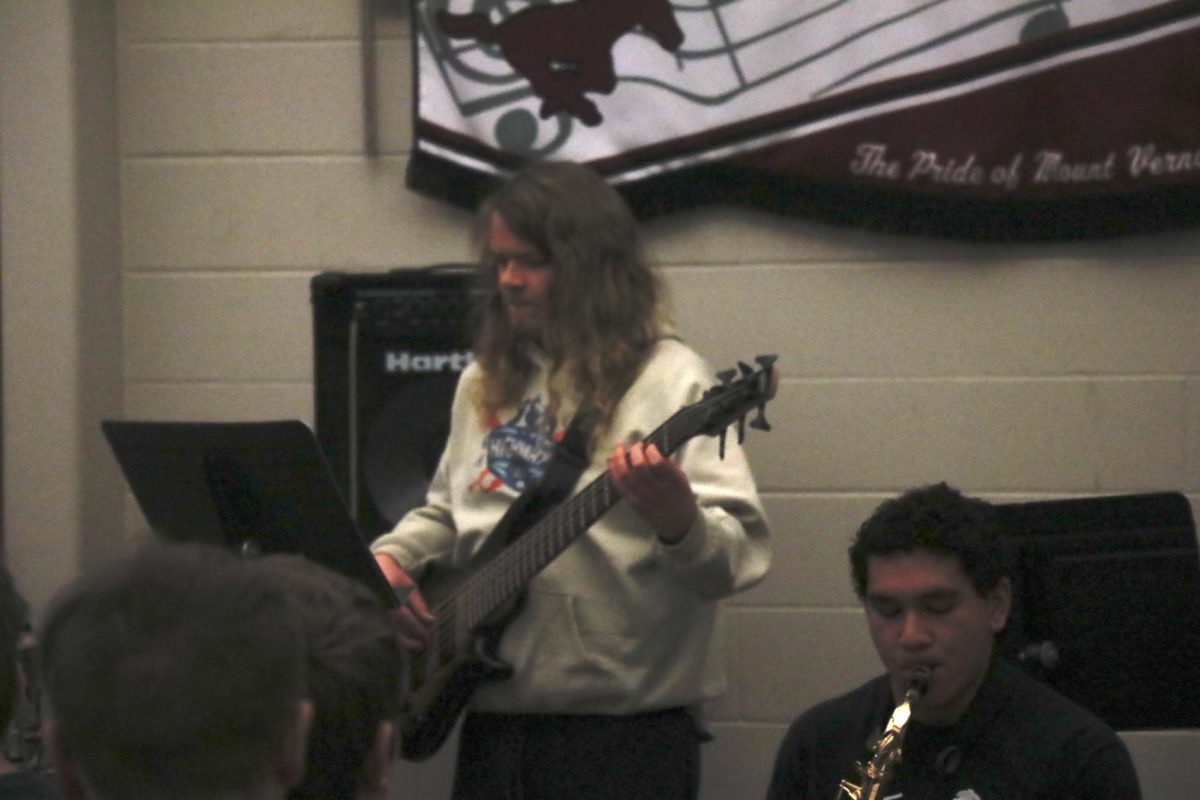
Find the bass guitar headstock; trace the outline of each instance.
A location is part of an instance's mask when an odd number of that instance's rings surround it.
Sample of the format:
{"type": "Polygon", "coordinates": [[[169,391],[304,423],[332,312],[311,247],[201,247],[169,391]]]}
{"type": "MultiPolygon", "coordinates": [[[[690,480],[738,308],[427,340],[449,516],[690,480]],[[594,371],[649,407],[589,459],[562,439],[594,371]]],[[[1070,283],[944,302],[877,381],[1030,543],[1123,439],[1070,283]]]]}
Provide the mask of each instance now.
{"type": "Polygon", "coordinates": [[[765,405],[777,392],[779,381],[778,370],[775,366],[777,355],[760,355],[754,358],[757,368],[744,362],[739,362],[737,368],[722,371],[716,374],[721,383],[706,391],[702,399],[697,405],[705,407],[707,414],[702,426],[703,432],[720,437],[720,455],[724,457],[725,439],[728,427],[736,423],[739,444],[745,440],[746,414],[754,411],[754,416],[748,424],[758,430],[769,431],[771,427],[765,416],[765,405]]]}

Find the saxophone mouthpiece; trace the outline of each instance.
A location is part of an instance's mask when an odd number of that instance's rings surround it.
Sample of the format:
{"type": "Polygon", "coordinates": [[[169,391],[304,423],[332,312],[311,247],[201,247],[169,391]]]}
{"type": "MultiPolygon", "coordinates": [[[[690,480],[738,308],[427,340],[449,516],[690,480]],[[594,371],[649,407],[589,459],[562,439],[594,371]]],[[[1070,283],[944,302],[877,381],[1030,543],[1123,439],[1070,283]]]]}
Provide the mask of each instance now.
{"type": "Polygon", "coordinates": [[[919,665],[912,668],[910,675],[906,694],[913,693],[916,698],[924,695],[928,691],[930,679],[930,671],[928,667],[919,665]]]}

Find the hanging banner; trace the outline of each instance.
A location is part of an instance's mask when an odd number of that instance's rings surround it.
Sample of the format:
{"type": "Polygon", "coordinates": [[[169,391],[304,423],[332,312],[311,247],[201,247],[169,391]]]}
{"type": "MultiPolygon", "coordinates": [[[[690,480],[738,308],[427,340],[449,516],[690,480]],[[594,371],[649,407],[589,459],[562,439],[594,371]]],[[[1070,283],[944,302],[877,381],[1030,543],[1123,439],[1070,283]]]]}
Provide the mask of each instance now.
{"type": "Polygon", "coordinates": [[[406,180],[410,189],[471,208],[494,183],[527,159],[567,159],[591,164],[618,187],[643,219],[704,204],[732,204],[880,230],[978,240],[1039,240],[1101,237],[1166,230],[1200,222],[1200,0],[603,0],[414,0],[415,138],[406,180]]]}

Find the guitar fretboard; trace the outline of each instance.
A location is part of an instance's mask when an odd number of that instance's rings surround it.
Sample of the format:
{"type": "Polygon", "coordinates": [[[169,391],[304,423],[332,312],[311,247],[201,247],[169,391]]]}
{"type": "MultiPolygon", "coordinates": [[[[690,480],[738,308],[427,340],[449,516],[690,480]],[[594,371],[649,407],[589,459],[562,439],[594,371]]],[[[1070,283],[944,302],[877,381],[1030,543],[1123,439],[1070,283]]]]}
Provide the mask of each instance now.
{"type": "MultiPolygon", "coordinates": [[[[610,474],[606,471],[569,499],[555,508],[463,583],[456,591],[434,610],[442,618],[454,617],[456,623],[471,629],[483,622],[494,612],[515,598],[531,579],[581,535],[620,499],[610,474]]],[[[664,455],[669,455],[703,428],[702,423],[710,414],[705,408],[690,406],[681,410],[647,436],[643,441],[657,446],[664,455]]]]}

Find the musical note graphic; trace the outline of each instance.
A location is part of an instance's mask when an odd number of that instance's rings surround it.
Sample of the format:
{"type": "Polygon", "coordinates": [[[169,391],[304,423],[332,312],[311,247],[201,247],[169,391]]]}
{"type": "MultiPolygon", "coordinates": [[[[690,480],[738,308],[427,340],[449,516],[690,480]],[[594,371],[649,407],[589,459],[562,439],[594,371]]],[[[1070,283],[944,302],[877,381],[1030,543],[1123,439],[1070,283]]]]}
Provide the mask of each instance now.
{"type": "Polygon", "coordinates": [[[679,33],[664,33],[664,18],[633,20],[604,43],[606,59],[611,59],[611,76],[548,56],[545,68],[535,71],[495,38],[465,34],[452,22],[469,17],[491,31],[537,11],[580,12],[589,4],[628,5],[619,0],[417,0],[414,17],[419,48],[419,117],[440,129],[514,155],[597,160],[633,147],[644,147],[737,126],[743,131],[750,120],[768,120],[785,108],[792,114],[808,105],[852,97],[859,106],[877,103],[903,81],[915,86],[951,72],[958,81],[988,54],[1019,53],[1085,27],[1167,4],[1167,0],[793,0],[635,0],[645,8],[662,1],[679,33]],[[558,97],[545,87],[571,85],[575,95],[558,97]],[[606,137],[577,135],[591,126],[613,133],[606,137]]]}

